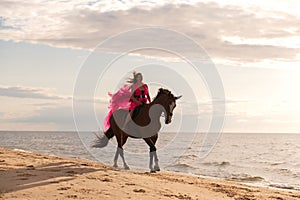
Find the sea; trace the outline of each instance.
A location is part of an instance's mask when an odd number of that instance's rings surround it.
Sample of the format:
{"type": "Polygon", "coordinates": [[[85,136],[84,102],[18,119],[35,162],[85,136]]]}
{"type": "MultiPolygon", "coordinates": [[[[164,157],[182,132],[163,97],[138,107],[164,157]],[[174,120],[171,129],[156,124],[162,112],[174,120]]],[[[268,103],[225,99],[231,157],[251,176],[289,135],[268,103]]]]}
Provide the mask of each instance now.
{"type": "MultiPolygon", "coordinates": [[[[165,132],[160,133],[156,144],[160,167],[162,170],[182,173],[191,175],[218,178],[232,180],[251,185],[270,187],[282,189],[300,190],[300,134],[282,133],[222,133],[214,137],[215,144],[207,151],[205,157],[201,156],[201,151],[206,139],[210,133],[165,132]]],[[[115,138],[111,139],[106,147],[102,148],[90,148],[96,138],[96,134],[101,136],[101,133],[89,132],[66,132],[44,131],[0,131],[0,147],[11,149],[72,158],[85,159],[112,165],[117,144],[115,138]]],[[[131,168],[148,171],[149,161],[149,149],[145,142],[141,139],[137,139],[129,138],[124,146],[124,153],[126,161],[131,168]]],[[[118,164],[120,168],[124,165],[119,157],[118,164]]]]}

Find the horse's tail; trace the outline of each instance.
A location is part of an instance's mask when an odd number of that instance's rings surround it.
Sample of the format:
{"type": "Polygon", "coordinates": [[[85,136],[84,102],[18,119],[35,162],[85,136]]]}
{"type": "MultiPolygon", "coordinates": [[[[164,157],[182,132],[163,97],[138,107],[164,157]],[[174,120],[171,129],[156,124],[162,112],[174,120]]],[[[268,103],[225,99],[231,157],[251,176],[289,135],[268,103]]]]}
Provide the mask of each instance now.
{"type": "Polygon", "coordinates": [[[105,134],[101,136],[97,134],[96,135],[97,139],[95,140],[93,145],[91,146],[94,148],[102,148],[106,146],[107,146],[109,139],[111,139],[114,135],[114,133],[111,127],[104,133],[105,134]]]}

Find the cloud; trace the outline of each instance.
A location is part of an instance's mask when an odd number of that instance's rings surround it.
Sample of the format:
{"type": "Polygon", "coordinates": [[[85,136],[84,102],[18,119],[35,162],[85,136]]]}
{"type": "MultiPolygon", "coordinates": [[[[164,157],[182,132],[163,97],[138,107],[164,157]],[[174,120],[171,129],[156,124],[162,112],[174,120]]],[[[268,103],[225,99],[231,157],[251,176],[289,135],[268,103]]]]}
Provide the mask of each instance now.
{"type": "Polygon", "coordinates": [[[236,132],[237,130],[240,132],[257,132],[257,131],[269,133],[275,133],[279,132],[284,133],[299,133],[299,124],[300,120],[297,114],[292,117],[290,113],[284,114],[286,113],[279,113],[275,115],[268,113],[264,113],[253,115],[247,115],[242,113],[238,113],[234,114],[226,114],[226,117],[224,129],[225,132],[236,132]]]}
{"type": "MultiPolygon", "coordinates": [[[[259,40],[269,39],[282,40],[292,37],[298,37],[300,33],[299,19],[292,15],[278,11],[248,10],[235,6],[223,6],[213,3],[198,3],[193,5],[183,4],[172,4],[154,5],[148,2],[149,5],[144,8],[127,3],[123,4],[122,3],[114,4],[111,9],[102,3],[97,1],[91,4],[75,3],[66,2],[57,4],[46,2],[49,7],[45,9],[46,6],[40,6],[36,3],[28,4],[16,4],[5,0],[4,3],[15,6],[16,13],[9,15],[7,9],[0,9],[7,20],[8,25],[14,27],[19,27],[20,30],[0,30],[0,38],[6,40],[27,41],[47,44],[60,47],[67,47],[88,49],[92,49],[100,42],[116,34],[133,29],[137,28],[153,26],[163,27],[184,33],[189,36],[206,49],[212,57],[217,58],[250,62],[255,62],[266,59],[284,59],[293,60],[300,52],[299,48],[293,48],[285,46],[284,43],[259,44],[259,40]],[[258,39],[256,43],[247,44],[239,43],[225,39],[234,37],[240,39],[258,39]],[[261,17],[259,13],[265,13],[261,17]],[[29,9],[24,12],[24,8],[29,9]],[[35,14],[41,16],[37,18],[35,14]]],[[[144,42],[143,38],[130,38],[127,43],[128,47],[139,42],[144,42]]],[[[171,45],[180,45],[171,39],[165,40],[169,36],[165,35],[162,42],[167,42],[171,45]]],[[[120,52],[119,46],[112,46],[106,51],[116,52],[120,52]]],[[[153,52],[144,52],[144,54],[153,54],[153,52]]],[[[192,51],[192,49],[184,49],[187,51],[192,51]]]]}
{"type": "Polygon", "coordinates": [[[22,98],[41,99],[48,99],[52,100],[63,99],[70,99],[70,97],[66,97],[62,96],[54,95],[47,93],[47,89],[38,88],[34,88],[19,86],[0,86],[0,96],[9,97],[22,98]]]}
{"type": "MultiPolygon", "coordinates": [[[[71,105],[62,106],[58,105],[54,107],[43,107],[34,111],[34,114],[27,116],[23,116],[7,118],[2,122],[20,124],[18,123],[31,124],[45,124],[43,125],[50,124],[54,125],[59,130],[76,130],[75,123],[76,122],[77,128],[81,130],[96,130],[99,125],[98,123],[103,123],[97,121],[97,117],[94,112],[95,111],[90,112],[90,109],[86,109],[86,107],[83,103],[81,108],[77,108],[74,117],[73,114],[74,111],[71,105]]],[[[98,115],[103,115],[107,113],[102,111],[101,113],[98,113],[98,115]]],[[[99,116],[103,118],[105,117],[99,116]]]]}
{"type": "Polygon", "coordinates": [[[0,18],[0,30],[7,29],[11,29],[15,28],[11,26],[7,26],[5,20],[6,22],[5,18],[1,17],[0,18]]]}
{"type": "Polygon", "coordinates": [[[73,123],[72,107],[64,106],[66,107],[45,107],[35,112],[37,112],[35,115],[31,116],[23,117],[12,119],[11,120],[11,121],[16,122],[22,122],[33,123],[31,122],[38,123],[49,123],[68,124],[73,123]]]}
{"type": "Polygon", "coordinates": [[[39,124],[45,126],[50,124],[54,126],[58,130],[75,130],[75,129],[72,112],[72,107],[66,106],[59,106],[57,107],[44,107],[38,110],[36,110],[34,114],[30,116],[24,116],[16,117],[4,120],[4,122],[8,123],[19,124],[28,124],[35,125],[35,126],[39,124]]]}
{"type": "MultiPolygon", "coordinates": [[[[109,99],[104,97],[86,97],[74,98],[70,96],[57,95],[50,92],[50,91],[54,89],[44,88],[31,87],[17,86],[1,86],[0,84],[0,96],[7,97],[31,99],[35,99],[56,100],[70,100],[70,104],[72,100],[77,101],[83,103],[95,103],[104,105],[108,105],[109,99]]],[[[32,105],[39,106],[50,106],[57,105],[57,102],[49,102],[45,103],[34,104],[32,105]]]]}

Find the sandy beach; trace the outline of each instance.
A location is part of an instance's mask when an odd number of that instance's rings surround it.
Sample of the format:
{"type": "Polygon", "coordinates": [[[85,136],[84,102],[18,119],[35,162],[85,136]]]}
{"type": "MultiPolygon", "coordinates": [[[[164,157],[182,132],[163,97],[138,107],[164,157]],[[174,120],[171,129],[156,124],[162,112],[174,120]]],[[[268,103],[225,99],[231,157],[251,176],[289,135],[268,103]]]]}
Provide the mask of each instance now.
{"type": "Polygon", "coordinates": [[[191,176],[163,171],[156,173],[149,173],[143,170],[117,170],[103,164],[86,160],[79,160],[19,151],[4,149],[0,148],[0,199],[199,199],[204,200],[233,199],[237,200],[272,199],[281,200],[300,199],[300,192],[292,190],[281,190],[269,188],[249,186],[233,181],[191,176]]]}

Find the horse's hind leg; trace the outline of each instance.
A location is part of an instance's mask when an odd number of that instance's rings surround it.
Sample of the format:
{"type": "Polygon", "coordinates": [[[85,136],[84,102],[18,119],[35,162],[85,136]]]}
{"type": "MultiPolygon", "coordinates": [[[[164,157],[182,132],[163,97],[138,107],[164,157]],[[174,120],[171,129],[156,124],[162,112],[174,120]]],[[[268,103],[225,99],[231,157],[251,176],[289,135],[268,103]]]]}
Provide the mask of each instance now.
{"type": "Polygon", "coordinates": [[[123,163],[124,169],[129,170],[130,169],[126,162],[124,156],[124,152],[122,148],[120,151],[120,155],[123,161],[123,163]]]}
{"type": "Polygon", "coordinates": [[[117,163],[118,157],[120,153],[121,150],[118,146],[117,148],[114,159],[114,163],[113,167],[116,168],[118,167],[117,163]]]}
{"type": "Polygon", "coordinates": [[[122,130],[118,129],[115,131],[115,135],[117,140],[118,145],[115,155],[114,159],[114,163],[113,167],[117,168],[118,167],[117,162],[119,154],[120,155],[123,161],[123,164],[125,169],[129,169],[129,168],[125,160],[124,156],[123,145],[126,143],[128,136],[123,134],[122,130]]]}
{"type": "Polygon", "coordinates": [[[120,155],[123,161],[124,169],[128,170],[130,169],[125,160],[124,156],[124,152],[122,148],[118,147],[117,146],[117,151],[116,151],[114,159],[114,163],[113,167],[116,168],[118,168],[117,162],[118,158],[119,154],[120,155]]]}
{"type": "Polygon", "coordinates": [[[115,158],[115,165],[116,165],[118,157],[117,154],[117,152],[119,156],[120,155],[123,161],[123,163],[124,169],[128,170],[130,169],[125,160],[123,146],[126,142],[128,137],[129,136],[127,136],[123,134],[121,134],[120,137],[117,137],[118,146],[115,158]]]}

